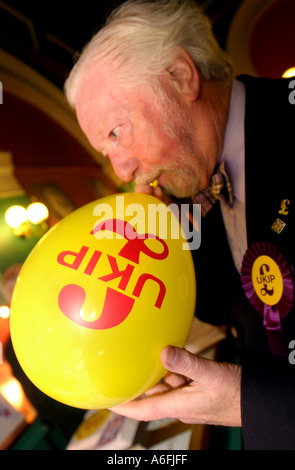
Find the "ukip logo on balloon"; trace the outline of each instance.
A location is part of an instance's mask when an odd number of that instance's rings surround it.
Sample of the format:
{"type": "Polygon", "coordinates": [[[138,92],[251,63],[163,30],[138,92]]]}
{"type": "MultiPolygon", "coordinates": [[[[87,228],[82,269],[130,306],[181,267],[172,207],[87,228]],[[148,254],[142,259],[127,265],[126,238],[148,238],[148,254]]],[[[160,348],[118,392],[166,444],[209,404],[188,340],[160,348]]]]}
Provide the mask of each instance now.
{"type": "MultiPolygon", "coordinates": [[[[67,284],[61,290],[58,297],[58,304],[60,309],[64,315],[76,323],[84,327],[94,329],[106,329],[115,327],[127,318],[131,311],[136,299],[124,293],[134,272],[134,266],[128,263],[124,270],[119,270],[116,258],[110,254],[106,254],[111,269],[110,273],[97,278],[99,281],[108,282],[116,278],[121,279],[117,287],[124,292],[107,287],[105,299],[101,314],[97,320],[91,321],[83,320],[81,312],[86,296],[84,288],[76,284],[67,284]]],[[[151,258],[159,260],[165,259],[169,255],[169,250],[165,241],[153,234],[138,234],[132,225],[126,221],[118,219],[111,219],[101,223],[92,230],[90,234],[94,235],[101,230],[112,230],[127,239],[126,245],[119,251],[118,256],[122,257],[134,263],[139,264],[140,256],[148,256],[151,258]],[[152,250],[145,244],[145,240],[151,238],[158,240],[163,249],[162,252],[158,253],[152,250]]],[[[155,307],[161,308],[166,292],[166,286],[161,280],[152,274],[148,273],[142,273],[138,278],[132,293],[134,297],[139,297],[144,286],[147,281],[151,280],[159,286],[159,293],[155,302],[155,307]]],[[[76,270],[79,268],[84,258],[88,253],[89,247],[83,245],[78,253],[71,251],[64,251],[58,254],[57,262],[65,267],[76,270]],[[67,257],[72,257],[71,261],[66,261],[67,257]]],[[[99,262],[101,256],[106,256],[102,252],[95,249],[84,271],[85,274],[92,275],[95,268],[99,262]]]]}
{"type": "Polygon", "coordinates": [[[191,252],[182,246],[188,243],[184,237],[175,238],[170,235],[179,232],[179,219],[160,201],[153,196],[131,193],[119,195],[123,210],[119,206],[116,195],[106,197],[78,209],[57,223],[38,243],[25,261],[16,284],[11,305],[11,339],[19,363],[29,378],[40,390],[54,399],[71,406],[87,409],[108,408],[141,395],[163,377],[165,370],[160,360],[160,354],[163,347],[169,344],[182,347],[188,335],[194,313],[196,294],[195,273],[191,252]],[[152,205],[161,208],[161,224],[171,216],[171,229],[168,236],[163,236],[161,230],[152,223],[146,228],[150,219],[149,213],[152,205]],[[140,209],[138,217],[133,217],[134,202],[140,209]],[[100,218],[95,220],[98,204],[100,218]]]}

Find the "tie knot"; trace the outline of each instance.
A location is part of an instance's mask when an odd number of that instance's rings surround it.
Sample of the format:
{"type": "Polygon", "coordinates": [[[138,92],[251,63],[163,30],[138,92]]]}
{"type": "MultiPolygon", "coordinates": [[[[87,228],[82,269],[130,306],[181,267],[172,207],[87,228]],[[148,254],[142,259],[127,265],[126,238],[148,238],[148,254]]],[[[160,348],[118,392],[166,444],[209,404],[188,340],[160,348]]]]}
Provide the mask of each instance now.
{"type": "Polygon", "coordinates": [[[228,207],[231,208],[233,207],[233,195],[231,182],[225,169],[225,164],[222,160],[217,166],[214,173],[211,178],[210,186],[205,190],[197,194],[194,198],[195,202],[202,205],[202,216],[205,216],[211,209],[217,200],[219,200],[228,207]]]}
{"type": "Polygon", "coordinates": [[[217,167],[215,173],[212,175],[211,182],[209,189],[211,193],[214,197],[227,205],[227,206],[232,208],[233,204],[232,186],[227,173],[225,169],[225,164],[222,160],[217,167]]]}

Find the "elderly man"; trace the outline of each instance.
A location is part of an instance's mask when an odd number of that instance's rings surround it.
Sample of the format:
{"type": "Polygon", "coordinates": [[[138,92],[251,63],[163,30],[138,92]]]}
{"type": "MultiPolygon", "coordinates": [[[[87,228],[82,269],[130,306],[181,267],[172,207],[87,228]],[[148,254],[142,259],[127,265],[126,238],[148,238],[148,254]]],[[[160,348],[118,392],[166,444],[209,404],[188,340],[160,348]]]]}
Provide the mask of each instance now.
{"type": "Polygon", "coordinates": [[[65,89],[69,102],[75,109],[80,125],[93,147],[109,158],[117,175],[125,182],[134,181],[138,191],[162,195],[162,189],[178,198],[192,197],[196,202],[202,201],[205,215],[208,203],[220,199],[203,219],[201,247],[198,251],[196,265],[198,288],[197,315],[205,321],[232,326],[237,330],[242,360],[242,366],[205,360],[180,349],[168,346],[162,352],[161,359],[168,372],[164,384],[158,384],[141,399],[115,407],[116,412],[141,420],[176,417],[185,422],[232,426],[242,426],[246,448],[295,448],[295,408],[294,403],[295,372],[288,355],[288,344],[295,336],[293,300],[294,294],[292,263],[295,251],[289,241],[294,229],[292,209],[294,191],[286,157],[291,144],[291,130],[294,125],[295,109],[290,98],[292,82],[281,80],[275,81],[245,77],[234,79],[231,63],[213,37],[209,21],[192,1],[146,1],[128,0],[111,15],[106,24],[92,39],[81,54],[66,83],[65,89]],[[225,181],[224,166],[228,171],[232,183],[225,181]],[[154,190],[150,183],[156,179],[160,185],[154,190]],[[212,181],[217,181],[217,192],[212,181]],[[212,192],[208,198],[208,186],[212,192]]]}

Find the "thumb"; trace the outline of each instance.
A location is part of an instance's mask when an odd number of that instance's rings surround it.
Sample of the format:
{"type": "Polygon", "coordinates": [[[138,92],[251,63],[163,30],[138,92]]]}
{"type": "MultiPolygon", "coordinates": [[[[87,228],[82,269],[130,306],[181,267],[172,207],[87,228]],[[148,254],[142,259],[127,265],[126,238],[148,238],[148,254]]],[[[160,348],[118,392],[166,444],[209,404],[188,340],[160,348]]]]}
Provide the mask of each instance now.
{"type": "Polygon", "coordinates": [[[194,380],[199,376],[201,364],[201,359],[196,357],[195,355],[184,349],[179,348],[174,346],[166,346],[161,352],[161,360],[164,367],[168,370],[174,373],[179,374],[194,380]]]}

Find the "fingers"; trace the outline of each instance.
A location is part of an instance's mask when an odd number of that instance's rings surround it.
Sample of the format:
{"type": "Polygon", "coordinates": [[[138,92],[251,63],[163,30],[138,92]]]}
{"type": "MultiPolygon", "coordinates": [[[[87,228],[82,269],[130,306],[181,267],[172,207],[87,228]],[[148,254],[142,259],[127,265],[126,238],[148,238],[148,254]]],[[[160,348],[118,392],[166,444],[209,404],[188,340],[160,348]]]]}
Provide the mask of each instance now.
{"type": "Polygon", "coordinates": [[[164,202],[165,204],[169,205],[172,201],[171,197],[164,193],[161,187],[160,186],[154,187],[148,184],[149,185],[136,185],[134,191],[137,193],[143,193],[151,195],[153,195],[164,202]]]}
{"type": "Polygon", "coordinates": [[[165,382],[160,382],[145,392],[144,396],[146,397],[150,397],[156,395],[158,395],[162,393],[165,393],[171,390],[171,386],[165,382]]]}
{"type": "MultiPolygon", "coordinates": [[[[144,397],[116,406],[111,410],[117,413],[137,420],[145,421],[175,417],[177,414],[175,407],[177,408],[183,397],[182,392],[186,387],[199,373],[193,369],[197,365],[197,358],[189,352],[179,348],[168,346],[163,349],[161,353],[161,359],[163,364],[169,371],[165,377],[163,382],[156,385],[146,392],[144,397]]],[[[185,398],[185,408],[187,405],[185,398]]]]}
{"type": "Polygon", "coordinates": [[[154,386],[145,392],[144,396],[152,396],[158,394],[163,393],[188,385],[189,382],[190,384],[190,379],[187,379],[187,378],[180,375],[168,372],[162,380],[154,386]]]}
{"type": "Polygon", "coordinates": [[[184,349],[179,348],[172,346],[166,346],[161,353],[161,360],[164,367],[168,370],[176,374],[179,374],[191,380],[195,380],[199,377],[200,373],[201,359],[189,352],[184,349]]]}
{"type": "Polygon", "coordinates": [[[136,193],[143,193],[153,195],[161,199],[163,198],[163,192],[160,186],[155,187],[149,184],[145,185],[136,185],[134,190],[135,190],[136,193]]]}
{"type": "Polygon", "coordinates": [[[170,390],[169,393],[165,393],[164,384],[161,389],[161,393],[146,397],[145,398],[141,397],[139,399],[121,404],[110,409],[117,414],[141,421],[149,421],[174,417],[176,416],[175,410],[175,406],[178,402],[177,395],[179,390],[170,390]]]}
{"type": "Polygon", "coordinates": [[[201,423],[231,426],[241,426],[240,388],[241,376],[241,367],[233,364],[220,363],[207,359],[195,356],[186,350],[171,346],[166,346],[161,353],[161,361],[168,372],[163,382],[150,389],[145,395],[137,399],[112,408],[112,410],[118,414],[142,421],[147,421],[168,418],[177,418],[186,423],[201,423]]]}
{"type": "Polygon", "coordinates": [[[152,186],[148,185],[136,185],[134,191],[137,193],[143,193],[153,195],[154,193],[154,188],[152,186]]]}
{"type": "Polygon", "coordinates": [[[174,389],[185,386],[191,381],[190,379],[184,376],[178,374],[172,373],[168,371],[164,378],[164,383],[168,385],[170,388],[174,389]]]}

